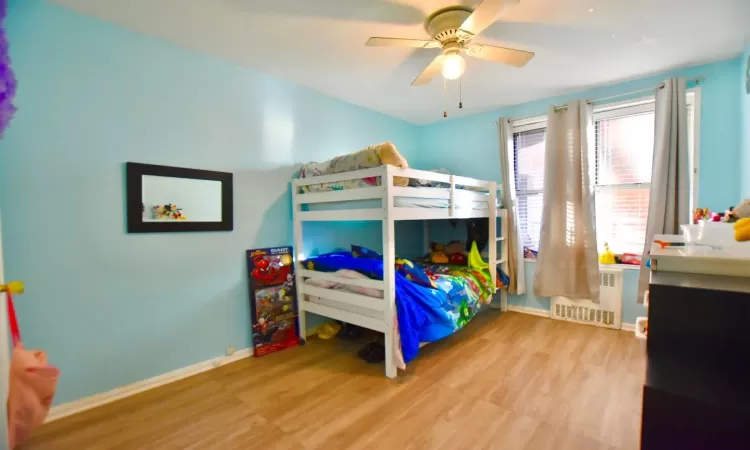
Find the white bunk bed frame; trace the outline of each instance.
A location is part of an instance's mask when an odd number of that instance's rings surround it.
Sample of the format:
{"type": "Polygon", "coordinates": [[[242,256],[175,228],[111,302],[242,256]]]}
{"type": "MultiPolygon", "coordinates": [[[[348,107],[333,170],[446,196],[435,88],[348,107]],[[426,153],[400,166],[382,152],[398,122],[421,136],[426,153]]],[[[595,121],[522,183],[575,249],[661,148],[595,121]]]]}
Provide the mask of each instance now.
{"type": "MultiPolygon", "coordinates": [[[[306,313],[309,312],[384,333],[385,337],[385,375],[390,378],[397,377],[397,369],[393,361],[394,338],[393,327],[396,312],[395,297],[395,221],[479,218],[489,218],[488,260],[493,287],[496,285],[496,267],[499,263],[507,274],[507,210],[497,207],[497,183],[457,176],[385,165],[380,167],[293,180],[293,208],[295,267],[300,333],[303,337],[306,330],[306,313]],[[303,253],[303,221],[378,221],[382,222],[383,259],[384,269],[383,280],[342,278],[332,273],[320,272],[305,269],[300,263],[305,257],[303,253]],[[301,186],[366,178],[380,176],[382,185],[326,192],[299,193],[301,186]],[[384,294],[382,299],[335,290],[305,285],[304,280],[309,278],[325,280],[381,290],[384,294]],[[381,207],[356,209],[303,211],[303,205],[381,199],[381,207]],[[434,199],[448,199],[448,208],[396,207],[393,200],[397,197],[412,197],[434,199]],[[450,184],[450,189],[402,187],[393,185],[393,177],[415,178],[450,184]],[[463,189],[460,195],[464,198],[488,202],[485,209],[457,208],[454,201],[457,185],[484,189],[490,194],[463,189]],[[328,300],[326,305],[306,300],[307,295],[328,300]],[[497,235],[497,217],[501,218],[501,236],[497,235]],[[501,242],[502,259],[498,259],[497,242],[501,242]]],[[[507,289],[501,289],[500,309],[505,310],[507,306],[507,289]]],[[[429,250],[428,222],[425,222],[425,251],[429,250]]]]}

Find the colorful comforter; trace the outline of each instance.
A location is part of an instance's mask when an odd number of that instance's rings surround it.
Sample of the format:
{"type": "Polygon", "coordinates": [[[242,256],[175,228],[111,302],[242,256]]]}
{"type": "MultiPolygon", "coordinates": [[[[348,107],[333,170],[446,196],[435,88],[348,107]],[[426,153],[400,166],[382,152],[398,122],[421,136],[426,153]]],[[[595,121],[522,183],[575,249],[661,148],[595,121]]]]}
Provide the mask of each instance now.
{"type": "MultiPolygon", "coordinates": [[[[434,342],[454,333],[470,321],[483,303],[489,303],[493,289],[488,270],[477,270],[466,267],[454,266],[428,266],[421,268],[412,265],[411,269],[421,270],[430,278],[432,287],[415,281],[415,277],[402,270],[396,270],[396,301],[400,339],[404,361],[408,363],[417,355],[421,342],[434,342]]],[[[355,270],[375,279],[383,279],[383,259],[371,259],[352,256],[350,252],[335,252],[311,258],[303,262],[304,266],[310,270],[330,272],[342,269],[355,270]]]]}

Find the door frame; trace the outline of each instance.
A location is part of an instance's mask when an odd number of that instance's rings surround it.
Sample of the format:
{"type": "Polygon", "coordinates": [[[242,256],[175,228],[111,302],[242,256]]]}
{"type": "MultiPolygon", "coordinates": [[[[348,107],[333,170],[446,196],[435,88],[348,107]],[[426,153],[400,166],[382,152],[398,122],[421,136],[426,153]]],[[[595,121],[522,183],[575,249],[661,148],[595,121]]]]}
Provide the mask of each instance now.
{"type": "MultiPolygon", "coordinates": [[[[8,448],[9,443],[8,438],[8,427],[7,410],[8,382],[10,363],[9,347],[10,349],[6,299],[4,292],[0,296],[0,398],[1,402],[0,407],[0,447],[4,448],[8,448]]],[[[0,284],[5,284],[3,260],[2,237],[2,222],[0,217],[0,284]]]]}

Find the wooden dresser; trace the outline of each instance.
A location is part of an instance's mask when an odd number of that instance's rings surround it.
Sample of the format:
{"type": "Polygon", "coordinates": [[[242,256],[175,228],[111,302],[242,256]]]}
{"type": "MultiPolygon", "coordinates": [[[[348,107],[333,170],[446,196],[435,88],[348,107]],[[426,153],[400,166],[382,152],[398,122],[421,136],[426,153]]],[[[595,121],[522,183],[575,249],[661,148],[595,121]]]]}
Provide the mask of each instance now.
{"type": "MultiPolygon", "coordinates": [[[[643,405],[641,446],[643,450],[689,449],[750,449],[750,246],[729,252],[703,247],[691,249],[652,249],[652,260],[648,316],[647,371],[643,394],[643,405]]],[[[657,239],[679,241],[677,237],[656,236],[657,239]]]]}

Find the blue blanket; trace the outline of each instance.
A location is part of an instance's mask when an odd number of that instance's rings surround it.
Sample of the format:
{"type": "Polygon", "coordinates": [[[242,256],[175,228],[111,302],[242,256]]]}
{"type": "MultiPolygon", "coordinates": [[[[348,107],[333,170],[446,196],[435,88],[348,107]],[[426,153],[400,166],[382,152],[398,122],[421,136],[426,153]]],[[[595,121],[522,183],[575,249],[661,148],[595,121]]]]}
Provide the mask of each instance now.
{"type": "MultiPolygon", "coordinates": [[[[450,335],[467,323],[478,310],[482,300],[491,292],[488,273],[465,268],[443,268],[443,270],[427,271],[426,275],[435,281],[435,288],[421,285],[411,281],[397,270],[395,277],[396,303],[403,356],[407,363],[416,357],[420,342],[433,342],[450,335]]],[[[303,266],[310,270],[332,272],[341,269],[355,270],[374,279],[383,279],[383,260],[353,257],[350,252],[334,252],[311,258],[303,262],[303,266]]]]}

